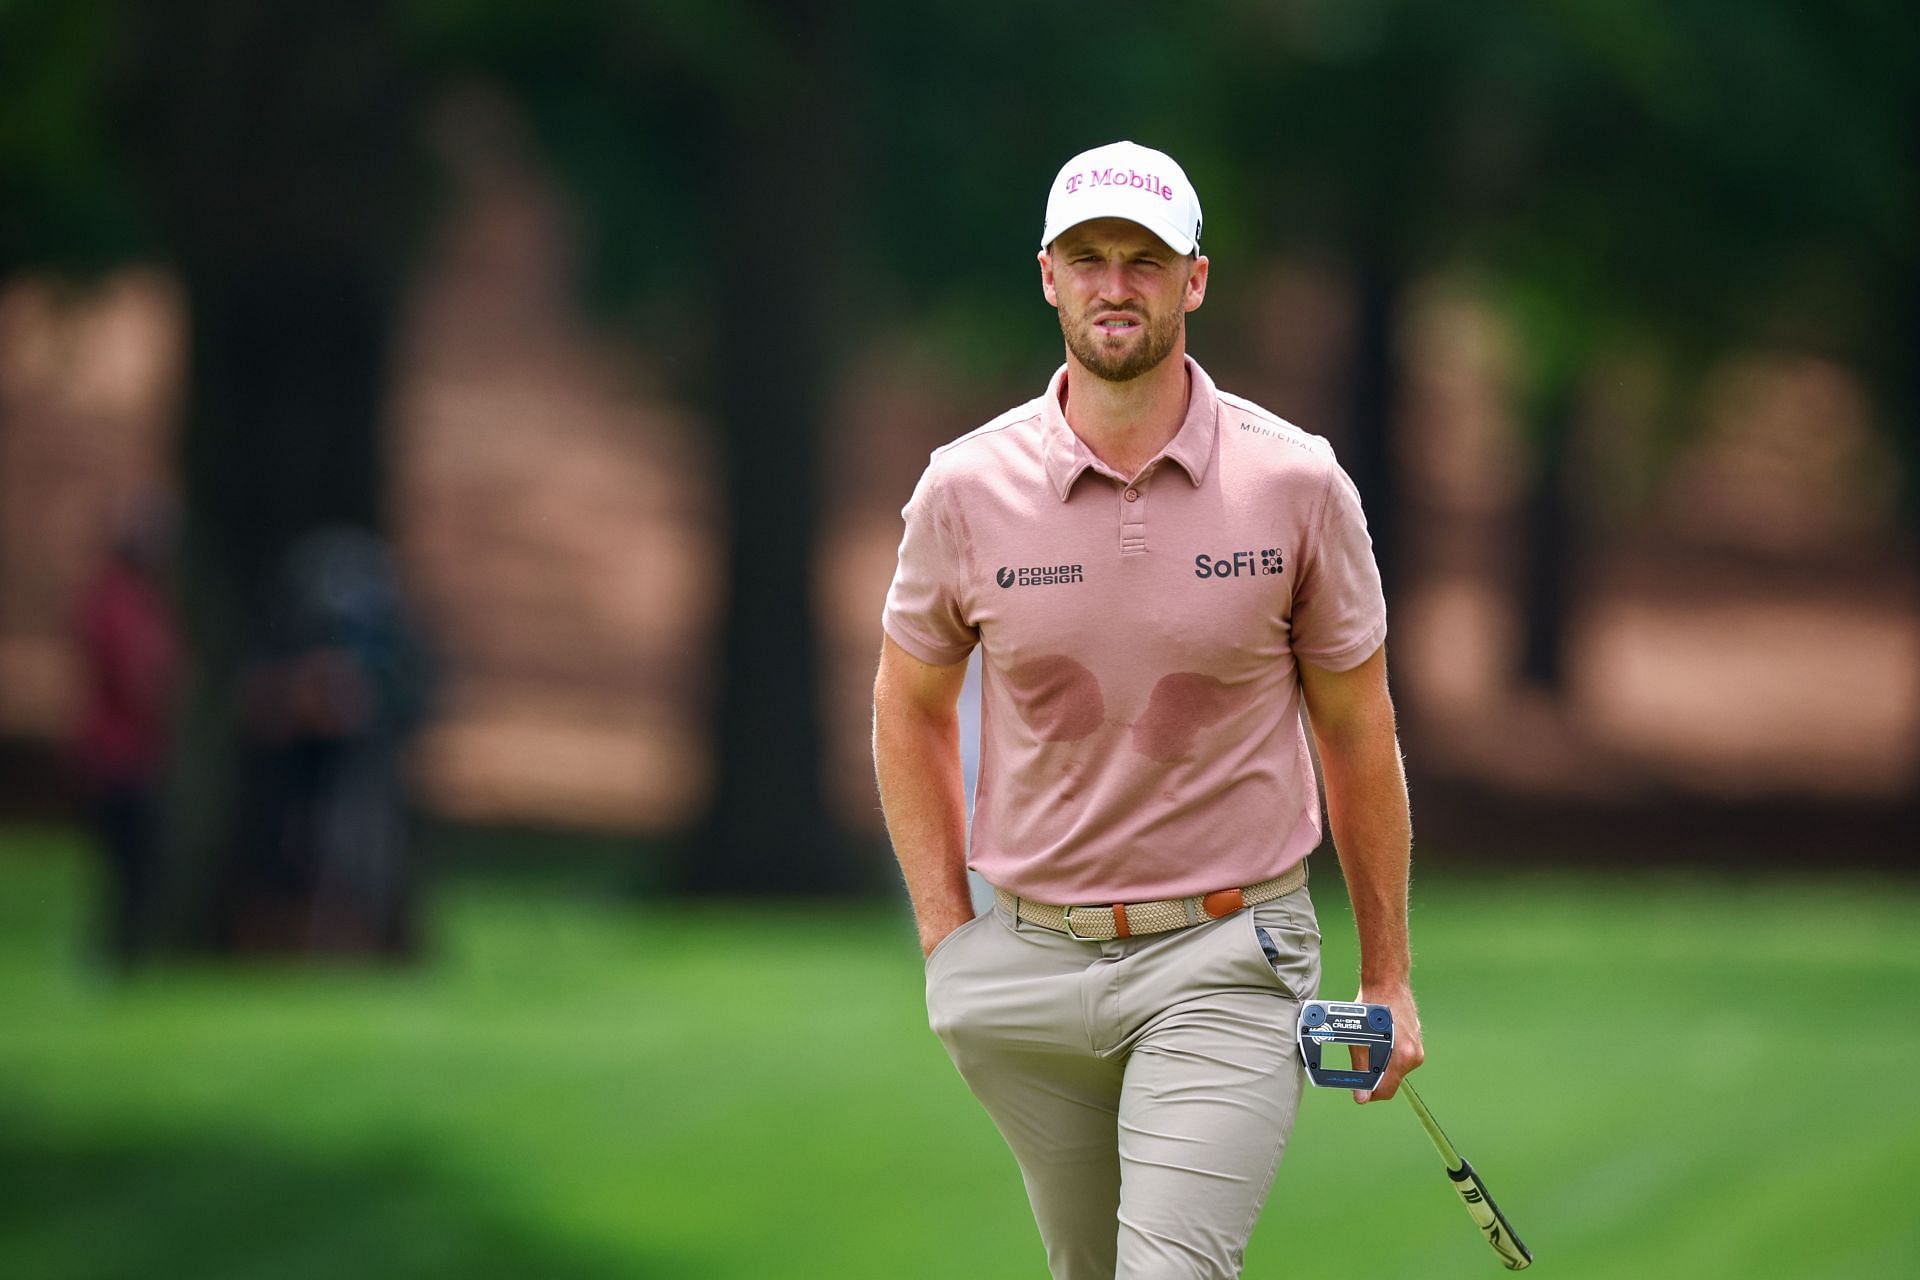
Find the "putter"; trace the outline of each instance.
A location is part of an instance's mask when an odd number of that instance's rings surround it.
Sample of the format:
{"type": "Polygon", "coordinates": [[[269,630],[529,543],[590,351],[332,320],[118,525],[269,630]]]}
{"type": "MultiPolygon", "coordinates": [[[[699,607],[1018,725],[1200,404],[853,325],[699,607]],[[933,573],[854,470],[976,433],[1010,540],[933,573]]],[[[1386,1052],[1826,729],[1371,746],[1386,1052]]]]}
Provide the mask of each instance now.
{"type": "MultiPolygon", "coordinates": [[[[1303,1007],[1298,1026],[1299,1042],[1310,1080],[1318,1087],[1370,1090],[1378,1084],[1390,1057],[1394,1040],[1391,1009],[1383,1005],[1313,1001],[1303,1007]],[[1367,1067],[1340,1068],[1326,1061],[1324,1051],[1330,1045],[1345,1045],[1367,1051],[1367,1067]]],[[[1446,1166],[1449,1179],[1470,1216],[1507,1269],[1517,1271],[1529,1267],[1533,1255],[1522,1242],[1471,1164],[1456,1150],[1409,1081],[1403,1078],[1399,1085],[1446,1166]]]]}

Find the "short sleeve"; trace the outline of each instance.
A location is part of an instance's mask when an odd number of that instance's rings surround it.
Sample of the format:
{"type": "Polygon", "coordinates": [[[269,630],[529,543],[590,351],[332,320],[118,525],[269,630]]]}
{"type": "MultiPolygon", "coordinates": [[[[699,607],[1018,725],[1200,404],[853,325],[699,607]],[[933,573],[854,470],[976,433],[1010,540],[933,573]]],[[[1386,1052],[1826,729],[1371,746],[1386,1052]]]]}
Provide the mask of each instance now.
{"type": "Polygon", "coordinates": [[[965,569],[939,506],[943,493],[931,467],[922,476],[902,514],[905,525],[895,573],[881,619],[886,634],[916,658],[933,665],[950,665],[964,660],[978,642],[978,630],[967,622],[961,598],[965,569]]]}
{"type": "Polygon", "coordinates": [[[1332,463],[1319,518],[1309,529],[1293,605],[1290,645],[1296,656],[1330,671],[1347,671],[1371,656],[1386,638],[1386,612],[1381,583],[1358,491],[1342,468],[1332,463]]]}

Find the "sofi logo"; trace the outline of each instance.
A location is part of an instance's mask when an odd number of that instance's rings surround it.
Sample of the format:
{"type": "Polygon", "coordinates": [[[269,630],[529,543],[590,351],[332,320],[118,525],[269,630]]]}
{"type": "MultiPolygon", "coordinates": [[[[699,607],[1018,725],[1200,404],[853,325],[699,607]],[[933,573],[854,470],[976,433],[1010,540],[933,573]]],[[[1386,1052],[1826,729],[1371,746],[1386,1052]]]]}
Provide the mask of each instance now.
{"type": "Polygon", "coordinates": [[[1140,173],[1130,169],[1120,171],[1110,167],[1070,176],[1065,182],[1065,192],[1071,196],[1083,187],[1092,188],[1116,186],[1142,190],[1168,201],[1173,199],[1173,188],[1162,179],[1154,175],[1140,173]]]}
{"type": "Polygon", "coordinates": [[[1235,551],[1224,557],[1217,557],[1208,553],[1196,554],[1194,576],[1202,580],[1236,578],[1243,575],[1252,576],[1278,575],[1284,571],[1284,562],[1281,550],[1277,548],[1265,548],[1256,553],[1251,550],[1235,551]]]}

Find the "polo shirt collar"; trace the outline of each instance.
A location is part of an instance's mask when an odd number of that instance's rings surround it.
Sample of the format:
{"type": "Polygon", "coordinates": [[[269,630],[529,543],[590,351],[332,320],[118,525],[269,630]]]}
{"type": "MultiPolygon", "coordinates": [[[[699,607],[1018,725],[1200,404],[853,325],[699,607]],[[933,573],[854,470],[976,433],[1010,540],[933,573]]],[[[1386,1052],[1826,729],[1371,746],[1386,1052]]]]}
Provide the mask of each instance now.
{"type": "MultiPolygon", "coordinates": [[[[1196,488],[1202,483],[1212,458],[1217,437],[1219,405],[1214,382],[1190,355],[1184,361],[1190,378],[1187,412],[1180,429],[1153,461],[1164,458],[1179,464],[1196,488]]],[[[1095,457],[1066,421],[1060,399],[1066,383],[1067,367],[1063,364],[1053,377],[1043,400],[1043,448],[1046,471],[1062,502],[1067,500],[1077,479],[1096,463],[1095,457]]]]}

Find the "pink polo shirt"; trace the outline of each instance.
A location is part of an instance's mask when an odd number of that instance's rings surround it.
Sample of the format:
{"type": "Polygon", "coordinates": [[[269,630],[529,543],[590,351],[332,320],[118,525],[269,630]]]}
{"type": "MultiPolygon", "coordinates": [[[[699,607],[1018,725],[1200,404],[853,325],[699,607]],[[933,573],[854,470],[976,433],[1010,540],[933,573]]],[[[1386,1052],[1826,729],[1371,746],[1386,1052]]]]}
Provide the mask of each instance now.
{"type": "Polygon", "coordinates": [[[1215,386],[1191,358],[1188,414],[1174,438],[1130,485],[1096,458],[1067,425],[1061,407],[1064,366],[1043,395],[935,451],[907,507],[898,567],[882,617],[887,635],[921,661],[945,666],[983,646],[981,760],[968,863],[991,883],[1030,898],[1060,904],[1152,900],[1253,884],[1302,861],[1320,840],[1321,811],[1301,714],[1296,658],[1336,671],[1356,667],[1384,642],[1386,609],[1357,492],[1324,441],[1215,386]]]}

